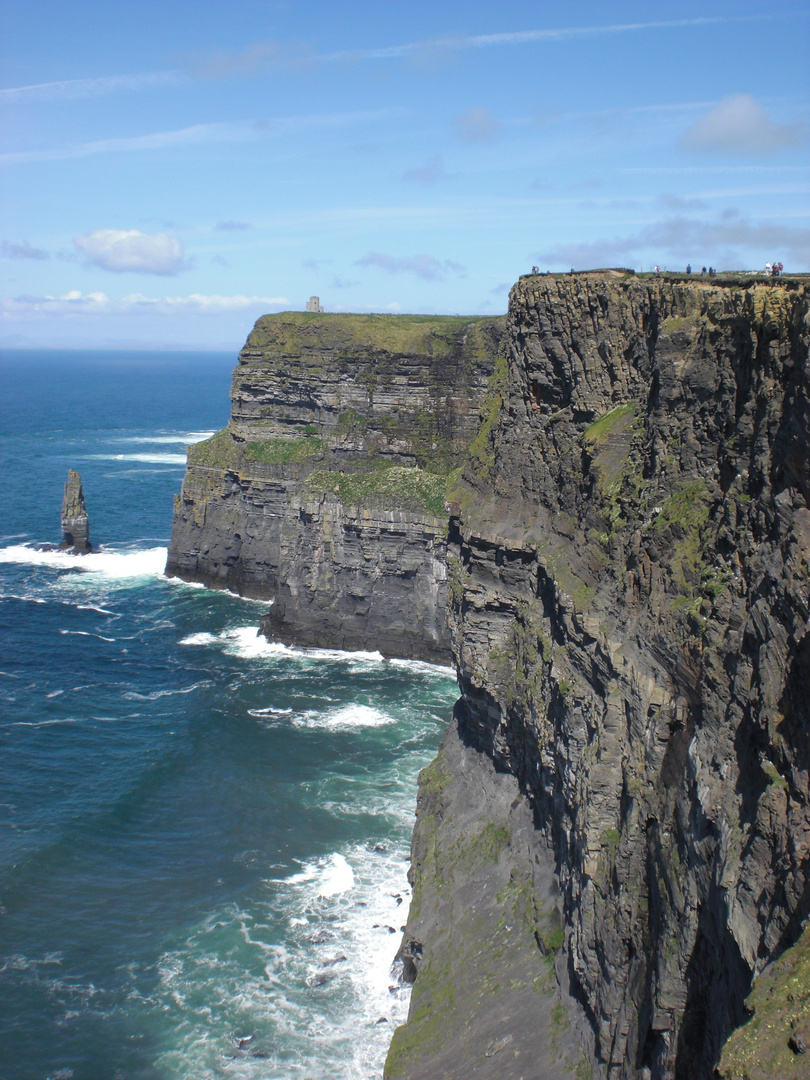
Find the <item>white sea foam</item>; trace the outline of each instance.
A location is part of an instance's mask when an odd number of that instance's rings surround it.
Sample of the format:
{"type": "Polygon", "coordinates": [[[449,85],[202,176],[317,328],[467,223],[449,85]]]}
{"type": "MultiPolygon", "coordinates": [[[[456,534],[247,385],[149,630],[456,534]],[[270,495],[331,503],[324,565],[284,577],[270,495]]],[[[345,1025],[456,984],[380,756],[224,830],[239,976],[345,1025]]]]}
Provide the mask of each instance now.
{"type": "Polygon", "coordinates": [[[147,694],[142,694],[135,691],[127,691],[122,694],[123,698],[129,700],[152,701],[158,700],[163,698],[191,693],[201,687],[211,685],[207,682],[199,682],[187,687],[169,690],[159,690],[153,691],[147,694]]]}
{"type": "Polygon", "coordinates": [[[100,575],[107,579],[121,580],[162,575],[168,551],[165,547],[154,547],[146,550],[126,551],[117,551],[106,549],[84,555],[76,555],[61,550],[41,550],[25,545],[13,545],[0,549],[0,563],[47,566],[59,569],[80,571],[84,574],[100,575]]]}
{"type": "Polygon", "coordinates": [[[186,462],[186,454],[155,453],[144,453],[112,454],[108,453],[84,455],[85,459],[122,462],[131,462],[185,466],[186,462]]]}
{"type": "Polygon", "coordinates": [[[239,904],[225,904],[209,914],[178,947],[163,955],[158,962],[159,985],[143,1006],[152,1014],[163,1014],[172,1036],[155,1063],[160,1071],[183,1080],[211,1080],[224,1074],[246,1080],[281,1080],[290,1077],[365,1080],[380,1075],[393,1028],[406,1018],[409,994],[392,965],[410,897],[404,843],[391,847],[358,843],[301,864],[297,872],[266,881],[266,897],[239,904]]]}
{"type": "MultiPolygon", "coordinates": [[[[307,661],[335,660],[357,664],[380,664],[384,659],[380,653],[360,651],[356,652],[287,646],[281,643],[270,641],[260,634],[257,625],[230,628],[215,636],[202,632],[189,635],[179,643],[189,645],[219,645],[224,651],[248,659],[275,658],[282,657],[307,661]]],[[[266,605],[268,601],[257,601],[266,605]]]]}
{"type": "Polygon", "coordinates": [[[214,435],[215,431],[205,431],[203,432],[189,432],[171,435],[137,436],[122,437],[113,441],[124,443],[166,445],[175,444],[192,445],[210,438],[214,435]]]}
{"type": "Polygon", "coordinates": [[[65,636],[70,635],[91,637],[110,643],[114,642],[118,639],[112,637],[108,637],[98,634],[85,631],[77,630],[60,629],[59,634],[65,636]]]}
{"type": "Polygon", "coordinates": [[[208,632],[198,632],[187,636],[180,640],[179,644],[189,646],[202,646],[216,643],[218,639],[216,635],[208,632]]]}
{"type": "Polygon", "coordinates": [[[452,667],[431,664],[423,661],[393,658],[390,661],[391,666],[415,672],[424,672],[429,674],[442,675],[455,679],[457,674],[452,667]]]}
{"type": "Polygon", "coordinates": [[[325,713],[309,712],[305,714],[304,725],[311,727],[321,727],[336,731],[360,728],[370,728],[384,726],[396,722],[395,717],[371,706],[359,704],[350,704],[325,713]]]}
{"type": "Polygon", "coordinates": [[[306,863],[300,872],[282,881],[285,886],[294,885],[311,885],[310,892],[313,897],[333,897],[352,889],[355,883],[354,872],[344,856],[339,853],[334,853],[324,859],[306,863]]]}

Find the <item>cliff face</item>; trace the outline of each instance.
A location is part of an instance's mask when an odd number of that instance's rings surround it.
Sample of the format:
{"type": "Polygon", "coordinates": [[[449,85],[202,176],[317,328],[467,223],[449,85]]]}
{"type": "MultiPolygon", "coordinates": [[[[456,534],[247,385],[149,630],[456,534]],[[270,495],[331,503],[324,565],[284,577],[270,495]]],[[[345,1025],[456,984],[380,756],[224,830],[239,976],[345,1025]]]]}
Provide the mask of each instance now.
{"type": "Polygon", "coordinates": [[[166,573],[274,601],[262,627],[276,640],[322,646],[378,649],[386,653],[447,662],[450,654],[446,617],[446,489],[477,429],[481,404],[503,335],[505,319],[336,315],[288,313],[260,318],[241,353],[233,378],[231,419],[225,431],[190,449],[182,492],[176,505],[166,573]]]}
{"type": "Polygon", "coordinates": [[[806,284],[796,278],[767,282],[643,279],[616,273],[521,278],[505,320],[287,314],[260,319],[239,359],[229,427],[193,449],[175,515],[167,572],[274,601],[262,625],[276,639],[444,660],[453,649],[462,695],[436,762],[421,778],[411,863],[414,897],[400,954],[414,987],[409,1021],[394,1034],[385,1074],[393,1080],[608,1077],[612,1080],[708,1080],[718,1062],[721,1075],[799,1077],[807,1033],[810,890],[810,634],[810,319],[806,284]],[[720,1056],[728,1034],[746,1018],[745,998],[757,1014],[720,1056]]]}
{"type": "MultiPolygon", "coordinates": [[[[460,738],[516,780],[533,813],[537,839],[531,861],[550,860],[560,886],[557,906],[566,935],[554,951],[559,979],[587,1018],[592,1066],[613,1078],[709,1078],[727,1034],[746,1017],[743,1004],[755,973],[797,939],[810,909],[810,707],[810,509],[810,322],[806,285],[788,279],[766,284],[682,282],[597,274],[520,279],[510,297],[508,369],[493,380],[485,421],[456,492],[447,549],[452,644],[463,694],[457,710],[460,738]]],[[[429,970],[446,888],[433,855],[445,843],[454,791],[451,779],[439,793],[424,779],[413,855],[419,903],[406,933],[404,955],[417,958],[410,1024],[395,1037],[388,1074],[418,1077],[432,1046],[430,1024],[444,1007],[434,984],[420,989],[421,970],[429,970]]],[[[499,865],[513,856],[514,833],[502,829],[499,865]]],[[[485,827],[491,799],[478,795],[478,828],[485,827]]],[[[512,1027],[503,1012],[503,1037],[512,1027]]]]}

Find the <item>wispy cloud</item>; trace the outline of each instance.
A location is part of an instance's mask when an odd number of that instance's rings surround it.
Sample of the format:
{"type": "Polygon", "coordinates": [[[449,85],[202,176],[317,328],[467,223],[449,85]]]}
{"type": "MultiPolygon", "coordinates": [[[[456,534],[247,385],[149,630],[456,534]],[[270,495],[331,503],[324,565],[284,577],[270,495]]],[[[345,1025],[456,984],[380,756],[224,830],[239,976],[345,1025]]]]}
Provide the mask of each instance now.
{"type": "Polygon", "coordinates": [[[71,290],[61,295],[25,295],[12,298],[0,298],[0,312],[10,316],[39,312],[57,315],[93,314],[150,314],[172,315],[177,313],[216,314],[253,308],[262,309],[289,306],[289,300],[285,297],[203,294],[195,293],[185,296],[150,297],[140,293],[133,293],[120,297],[111,297],[100,291],[83,293],[79,290],[71,290]]]}
{"type": "Polygon", "coordinates": [[[44,101],[60,99],[95,97],[123,91],[142,91],[180,83],[186,80],[187,76],[182,71],[164,71],[129,75],[54,81],[17,87],[0,89],[0,103],[7,104],[29,101],[44,101]]]}
{"type": "Polygon", "coordinates": [[[726,96],[682,135],[680,145],[688,149],[711,154],[752,155],[762,155],[786,147],[796,145],[801,141],[802,131],[799,125],[781,125],[773,122],[759,103],[750,94],[741,93],[726,96]]]}
{"type": "Polygon", "coordinates": [[[33,247],[27,240],[17,243],[12,242],[5,240],[0,248],[3,258],[29,260],[45,260],[50,258],[50,254],[45,250],[33,247]]]}
{"type": "Polygon", "coordinates": [[[148,151],[192,144],[226,142],[239,142],[260,139],[306,129],[339,129],[402,114],[402,109],[362,112],[352,112],[256,120],[199,124],[183,128],[129,137],[114,138],[39,150],[11,152],[0,155],[0,164],[8,165],[78,158],[97,154],[148,151]]]}
{"type": "Polygon", "coordinates": [[[251,227],[250,223],[236,220],[225,220],[217,223],[215,227],[216,231],[245,231],[250,229],[251,227]]]}
{"type": "Polygon", "coordinates": [[[101,229],[75,238],[74,245],[85,257],[88,264],[116,273],[134,272],[168,276],[174,275],[186,268],[183,245],[179,239],[165,234],[144,234],[137,230],[101,229]]]}
{"type": "Polygon", "coordinates": [[[315,53],[305,45],[282,44],[273,40],[265,40],[249,44],[245,49],[229,53],[215,53],[204,59],[193,60],[190,65],[193,72],[211,77],[252,74],[273,68],[294,68],[314,64],[407,58],[422,59],[427,55],[450,51],[526,45],[542,42],[558,42],[578,38],[638,33],[649,31],[697,28],[775,18],[771,13],[759,15],[714,16],[568,27],[540,28],[480,35],[458,35],[403,43],[382,47],[315,53]]]}
{"type": "Polygon", "coordinates": [[[430,255],[422,254],[405,257],[398,257],[383,253],[371,252],[362,258],[356,261],[355,265],[366,267],[377,267],[391,274],[411,274],[424,280],[440,280],[446,277],[448,273],[463,275],[464,267],[457,263],[450,260],[441,261],[430,255]]]}
{"type": "Polygon", "coordinates": [[[241,50],[215,53],[189,58],[185,70],[173,70],[55,81],[0,89],[0,102],[7,103],[93,97],[122,92],[144,91],[185,82],[190,75],[206,78],[216,78],[255,74],[273,68],[300,68],[311,64],[406,58],[420,59],[427,55],[451,51],[527,45],[540,42],[559,42],[579,38],[639,33],[662,30],[687,29],[774,19],[780,17],[777,12],[751,15],[713,16],[566,27],[538,28],[482,35],[457,35],[371,48],[315,53],[304,43],[282,43],[269,39],[251,43],[241,50]]]}

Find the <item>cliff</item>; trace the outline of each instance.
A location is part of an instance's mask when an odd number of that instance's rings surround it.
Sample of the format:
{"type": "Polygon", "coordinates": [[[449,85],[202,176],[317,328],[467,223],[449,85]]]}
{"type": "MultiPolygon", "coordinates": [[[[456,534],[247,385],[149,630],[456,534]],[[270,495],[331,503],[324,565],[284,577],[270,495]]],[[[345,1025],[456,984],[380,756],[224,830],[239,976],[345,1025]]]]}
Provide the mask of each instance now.
{"type": "MultiPolygon", "coordinates": [[[[449,614],[461,692],[455,723],[435,765],[421,779],[412,863],[415,897],[401,953],[414,986],[409,1022],[394,1037],[386,1072],[388,1077],[605,1075],[611,1078],[711,1078],[727,1035],[747,1018],[745,1000],[763,967],[779,984],[779,956],[797,941],[810,910],[810,708],[810,509],[810,319],[804,282],[680,281],[609,274],[523,277],[510,294],[507,365],[492,380],[484,421],[453,499],[448,542],[449,614]],[[467,1056],[469,1033],[482,1024],[499,1035],[467,1056]],[[457,746],[476,760],[482,782],[466,784],[457,746]],[[532,951],[525,973],[510,973],[503,958],[532,951]],[[458,834],[462,805],[465,837],[489,837],[470,854],[458,834]],[[512,778],[514,799],[505,809],[497,791],[504,777],[512,778]],[[466,950],[453,925],[466,911],[466,950]],[[530,845],[523,836],[525,806],[533,821],[530,845]],[[462,890],[478,881],[477,906],[462,890]]],[[[805,985],[791,987],[778,1023],[762,1022],[784,1067],[766,1075],[800,1076],[808,994],[805,967],[785,962],[784,971],[804,971],[805,985]]],[[[742,1031],[755,1048],[727,1050],[723,1076],[743,1076],[740,1053],[763,1062],[754,1017],[742,1031]]]]}
{"type": "Polygon", "coordinates": [[[452,650],[462,694],[437,759],[421,777],[410,870],[415,892],[399,956],[413,985],[409,1022],[395,1031],[385,1073],[390,1080],[509,1080],[513,1077],[707,1080],[806,1075],[810,890],[810,635],[810,320],[806,282],[799,279],[666,279],[602,273],[522,278],[512,290],[507,320],[285,314],[259,320],[234,372],[232,420],[214,439],[193,448],[176,508],[167,572],[273,601],[263,629],[276,639],[444,660],[452,650]]]}
{"type": "Polygon", "coordinates": [[[387,654],[450,662],[446,617],[446,493],[477,430],[481,405],[498,355],[505,319],[287,313],[260,318],[242,351],[233,377],[231,417],[227,428],[189,450],[186,476],[175,510],[166,574],[273,601],[261,627],[274,640],[350,649],[377,649],[387,654]]]}

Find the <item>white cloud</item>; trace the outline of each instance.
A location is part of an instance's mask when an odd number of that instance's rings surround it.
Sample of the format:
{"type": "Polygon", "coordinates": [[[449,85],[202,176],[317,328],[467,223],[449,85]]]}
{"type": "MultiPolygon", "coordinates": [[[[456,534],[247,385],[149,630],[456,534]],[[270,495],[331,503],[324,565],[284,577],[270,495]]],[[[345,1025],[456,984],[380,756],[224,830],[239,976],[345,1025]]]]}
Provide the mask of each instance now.
{"type": "Polygon", "coordinates": [[[100,229],[76,238],[73,243],[85,257],[88,263],[116,273],[137,272],[164,276],[176,274],[184,268],[184,251],[182,243],[178,238],[162,234],[147,235],[137,230],[100,229]]]}
{"type": "Polygon", "coordinates": [[[57,315],[93,315],[100,314],[129,315],[148,314],[171,315],[181,313],[203,315],[213,315],[255,308],[260,312],[268,308],[282,308],[290,304],[286,297],[264,297],[260,296],[203,294],[195,293],[185,296],[149,297],[140,293],[131,293],[121,297],[111,297],[100,291],[83,293],[79,290],[70,290],[58,296],[46,295],[37,296],[25,295],[12,298],[0,298],[0,311],[6,318],[36,312],[57,315]]]}
{"type": "Polygon", "coordinates": [[[430,255],[420,254],[408,257],[397,257],[383,253],[371,252],[362,258],[356,261],[356,265],[367,267],[378,267],[392,274],[409,273],[425,280],[439,280],[445,278],[448,272],[462,275],[465,269],[460,264],[447,260],[441,261],[430,255]]]}
{"type": "Polygon", "coordinates": [[[491,114],[488,109],[481,107],[474,107],[457,116],[454,121],[455,131],[458,137],[467,142],[486,142],[493,141],[500,133],[501,125],[491,114]]]}
{"type": "Polygon", "coordinates": [[[706,153],[760,155],[785,147],[798,144],[801,140],[801,128],[797,125],[780,125],[773,122],[759,103],[749,94],[741,93],[726,96],[681,136],[680,145],[685,148],[706,153]]]}

